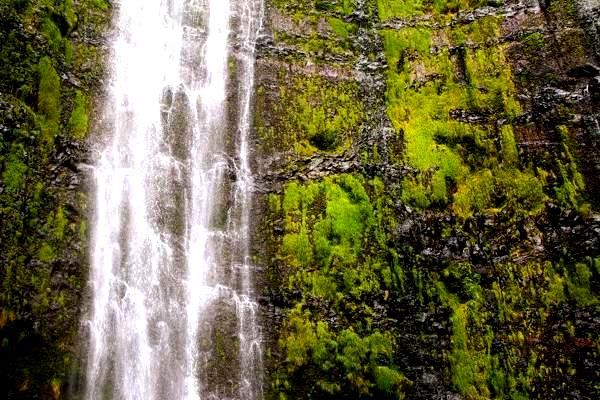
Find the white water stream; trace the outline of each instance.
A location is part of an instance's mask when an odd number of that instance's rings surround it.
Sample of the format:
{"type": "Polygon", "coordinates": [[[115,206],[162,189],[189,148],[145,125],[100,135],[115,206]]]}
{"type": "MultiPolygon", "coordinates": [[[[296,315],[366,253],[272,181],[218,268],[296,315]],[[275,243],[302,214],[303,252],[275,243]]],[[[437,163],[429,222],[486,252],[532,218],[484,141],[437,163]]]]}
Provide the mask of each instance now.
{"type": "Polygon", "coordinates": [[[115,7],[115,32],[112,41],[110,85],[104,111],[107,132],[100,132],[99,155],[94,171],[94,208],[90,280],[92,303],[86,320],[87,346],[85,398],[89,400],[120,399],[124,400],[233,399],[252,400],[262,398],[261,332],[258,324],[249,243],[252,176],[249,158],[249,134],[254,72],[254,45],[262,20],[262,0],[120,0],[115,7]]]}

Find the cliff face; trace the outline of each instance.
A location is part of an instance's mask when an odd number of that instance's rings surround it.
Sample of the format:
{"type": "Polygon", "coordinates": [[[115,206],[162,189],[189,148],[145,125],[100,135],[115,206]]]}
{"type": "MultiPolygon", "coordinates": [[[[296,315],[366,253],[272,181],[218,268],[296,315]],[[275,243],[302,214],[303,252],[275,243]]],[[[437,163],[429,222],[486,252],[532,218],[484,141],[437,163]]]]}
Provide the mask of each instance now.
{"type": "MultiPolygon", "coordinates": [[[[263,269],[257,278],[262,294],[267,399],[525,398],[590,399],[599,397],[598,291],[600,268],[599,172],[600,104],[600,12],[596,1],[374,0],[268,0],[264,35],[259,44],[254,121],[256,178],[254,256],[263,269]]],[[[111,7],[106,0],[0,0],[0,361],[0,391],[10,398],[66,398],[70,374],[78,375],[74,354],[87,272],[87,189],[84,165],[91,152],[86,135],[101,96],[105,34],[111,7]]]]}
{"type": "Polygon", "coordinates": [[[95,104],[95,96],[102,87],[103,48],[101,38],[106,29],[109,10],[108,3],[103,0],[0,0],[0,283],[0,391],[6,399],[61,398],[74,365],[75,344],[79,328],[79,316],[87,275],[87,211],[86,174],[82,166],[87,156],[86,136],[95,104]]]}
{"type": "Polygon", "coordinates": [[[266,267],[264,275],[268,359],[270,398],[425,398],[598,398],[598,281],[600,272],[598,203],[599,135],[598,3],[567,1],[294,1],[268,1],[266,20],[268,33],[260,45],[255,121],[258,177],[264,194],[257,207],[264,217],[255,235],[256,254],[266,267]]]}

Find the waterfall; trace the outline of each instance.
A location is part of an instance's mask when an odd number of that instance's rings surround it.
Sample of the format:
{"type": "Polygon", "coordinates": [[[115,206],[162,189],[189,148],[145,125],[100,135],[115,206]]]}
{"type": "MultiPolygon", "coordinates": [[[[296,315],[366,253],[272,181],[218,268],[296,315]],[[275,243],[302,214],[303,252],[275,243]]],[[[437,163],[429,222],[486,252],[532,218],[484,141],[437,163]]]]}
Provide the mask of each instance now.
{"type": "Polygon", "coordinates": [[[115,6],[115,31],[112,39],[110,84],[103,114],[104,132],[98,132],[98,156],[93,172],[94,189],[90,275],[91,303],[84,323],[87,348],[84,398],[125,400],[230,399],[254,400],[262,398],[262,368],[261,337],[249,245],[252,179],[249,140],[254,72],[255,41],[262,24],[262,0],[120,0],[115,6]]]}

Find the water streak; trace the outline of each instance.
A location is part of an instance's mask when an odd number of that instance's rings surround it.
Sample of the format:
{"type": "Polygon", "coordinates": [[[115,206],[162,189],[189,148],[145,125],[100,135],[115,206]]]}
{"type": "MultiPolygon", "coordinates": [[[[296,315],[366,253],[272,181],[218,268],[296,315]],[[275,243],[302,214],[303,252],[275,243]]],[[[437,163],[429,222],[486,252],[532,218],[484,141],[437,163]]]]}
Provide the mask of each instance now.
{"type": "Polygon", "coordinates": [[[95,207],[92,229],[91,273],[92,303],[85,323],[88,335],[85,398],[92,400],[109,398],[126,400],[181,399],[262,399],[262,369],[261,338],[249,246],[252,179],[249,142],[254,70],[254,45],[263,20],[261,0],[121,0],[115,12],[116,26],[111,55],[113,69],[103,118],[109,128],[98,145],[99,155],[94,171],[95,207]],[[231,371],[238,371],[236,380],[231,378],[231,371]]]}

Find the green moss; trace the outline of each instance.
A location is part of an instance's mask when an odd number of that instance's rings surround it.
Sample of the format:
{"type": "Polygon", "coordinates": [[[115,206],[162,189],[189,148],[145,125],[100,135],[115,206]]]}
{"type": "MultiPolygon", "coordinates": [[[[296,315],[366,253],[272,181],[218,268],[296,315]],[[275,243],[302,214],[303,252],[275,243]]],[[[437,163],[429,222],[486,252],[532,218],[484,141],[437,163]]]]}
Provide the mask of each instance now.
{"type": "Polygon", "coordinates": [[[476,211],[481,211],[489,204],[492,197],[494,186],[494,179],[491,170],[484,170],[479,173],[471,176],[463,183],[459,185],[456,193],[454,199],[453,209],[458,216],[465,219],[472,215],[476,211]]]}
{"type": "Polygon", "coordinates": [[[65,229],[68,223],[68,221],[65,216],[63,207],[59,207],[54,216],[52,223],[54,226],[53,231],[55,239],[59,240],[63,240],[65,236],[65,229]]]}
{"type": "Polygon", "coordinates": [[[549,11],[557,16],[559,20],[563,20],[566,22],[570,20],[575,20],[577,17],[577,12],[576,3],[569,0],[554,0],[549,3],[549,11]]]}
{"type": "Polygon", "coordinates": [[[277,195],[272,193],[268,195],[268,198],[269,210],[277,215],[281,209],[282,205],[281,204],[281,198],[277,195]]]}
{"type": "Polygon", "coordinates": [[[378,13],[381,20],[385,20],[396,17],[408,17],[422,14],[422,12],[424,5],[422,0],[377,0],[378,13]]]}
{"type": "Polygon", "coordinates": [[[60,80],[58,75],[52,64],[52,62],[47,56],[40,59],[38,66],[39,81],[38,102],[38,109],[44,118],[42,122],[42,131],[44,139],[47,143],[52,143],[59,130],[60,116],[60,80]]]}
{"type": "Polygon", "coordinates": [[[417,0],[377,0],[377,6],[380,19],[385,20],[392,18],[404,18],[415,17],[427,13],[438,17],[442,14],[453,13],[463,10],[467,10],[486,5],[490,1],[486,0],[435,0],[431,1],[417,0]]]}
{"type": "Polygon", "coordinates": [[[395,370],[385,366],[379,366],[374,369],[375,381],[378,389],[385,393],[392,394],[396,394],[398,399],[402,399],[403,397],[402,392],[398,390],[407,381],[403,374],[395,370]]]}
{"type": "Polygon", "coordinates": [[[452,349],[449,355],[453,384],[460,393],[470,399],[478,399],[489,398],[490,394],[487,381],[489,371],[491,367],[491,359],[489,355],[492,338],[492,332],[488,331],[484,338],[483,349],[470,349],[470,336],[468,328],[473,315],[478,316],[479,303],[482,299],[477,296],[467,303],[461,303],[456,295],[450,293],[442,283],[437,282],[437,291],[443,304],[447,305],[452,311],[450,319],[452,326],[452,349]]]}
{"type": "Polygon", "coordinates": [[[4,187],[10,192],[17,192],[22,189],[25,182],[26,176],[28,169],[27,165],[23,162],[24,150],[22,146],[14,144],[11,148],[11,150],[5,162],[2,176],[4,187]]]}
{"type": "Polygon", "coordinates": [[[38,256],[39,260],[42,262],[48,263],[53,261],[56,257],[55,249],[49,244],[48,243],[44,243],[41,247],[39,251],[38,256]]]}
{"type": "MultiPolygon", "coordinates": [[[[484,288],[474,277],[470,262],[453,265],[444,270],[443,279],[448,285],[438,281],[435,285],[441,302],[451,310],[450,321],[452,325],[452,346],[449,357],[453,385],[464,397],[473,399],[494,398],[526,398],[537,391],[536,386],[548,378],[550,367],[544,363],[553,361],[539,359],[541,354],[547,353],[546,343],[536,340],[542,333],[550,330],[554,346],[564,346],[566,340],[579,334],[574,323],[561,314],[561,324],[550,328],[545,321],[551,315],[556,318],[555,310],[565,308],[572,300],[580,307],[594,306],[599,300],[586,290],[595,277],[591,269],[593,261],[590,257],[583,262],[572,264],[563,262],[555,263],[533,260],[523,263],[502,263],[495,266],[491,272],[494,281],[491,287],[484,288]],[[489,293],[496,299],[497,304],[491,307],[489,303],[489,293]]],[[[566,356],[553,367],[575,374],[572,361],[566,356]]]]}
{"type": "Polygon", "coordinates": [[[432,33],[430,29],[426,28],[408,28],[400,30],[385,30],[381,32],[383,36],[385,53],[389,65],[399,65],[399,64],[403,57],[403,53],[410,50],[422,54],[428,53],[431,45],[431,41],[432,33]]]}
{"type": "Polygon", "coordinates": [[[454,45],[459,46],[478,44],[482,45],[487,43],[500,35],[500,27],[502,20],[502,18],[494,16],[488,16],[477,19],[469,24],[460,25],[447,29],[447,34],[452,41],[454,45]]]}
{"type": "Polygon", "coordinates": [[[505,205],[510,207],[514,210],[522,210],[534,215],[542,211],[547,197],[544,191],[542,180],[529,171],[524,172],[514,169],[503,169],[494,171],[494,175],[496,179],[497,189],[498,195],[505,196],[505,205]]]}
{"type": "MultiPolygon", "coordinates": [[[[262,146],[271,150],[292,151],[299,155],[311,155],[318,151],[335,152],[341,152],[349,147],[353,138],[357,135],[364,117],[363,105],[358,98],[358,86],[352,82],[333,82],[321,77],[311,76],[293,79],[290,85],[281,86],[277,96],[268,98],[263,97],[265,103],[263,107],[269,110],[269,115],[261,115],[258,119],[258,132],[262,139],[262,146]]],[[[282,76],[281,80],[289,80],[282,76]]]]}
{"type": "Polygon", "coordinates": [[[428,207],[431,203],[429,199],[429,193],[424,185],[420,181],[420,177],[416,178],[412,178],[404,179],[402,183],[402,201],[413,206],[423,209],[428,207]]]}
{"type": "Polygon", "coordinates": [[[59,29],[53,21],[49,18],[44,20],[42,27],[42,31],[44,35],[48,41],[51,48],[54,53],[58,54],[62,52],[63,43],[63,39],[61,33],[59,29]]]}
{"type": "MultiPolygon", "coordinates": [[[[73,0],[64,0],[63,12],[65,19],[69,26],[70,30],[74,29],[75,26],[77,22],[77,16],[75,13],[73,6],[73,0]]],[[[97,3],[104,3],[102,2],[104,1],[100,2],[97,1],[97,3]]]]}
{"type": "Polygon", "coordinates": [[[327,20],[332,31],[339,37],[343,39],[347,39],[349,35],[355,31],[355,27],[353,24],[347,23],[338,18],[330,17],[327,20]]]}
{"type": "Polygon", "coordinates": [[[311,264],[313,257],[312,247],[308,235],[304,230],[299,233],[290,233],[285,235],[282,246],[282,251],[289,263],[294,266],[305,266],[311,264]]]}
{"type": "MultiPolygon", "coordinates": [[[[519,158],[513,131],[510,121],[522,111],[515,97],[515,91],[510,69],[501,46],[484,46],[471,50],[467,45],[477,43],[492,43],[500,34],[500,18],[486,17],[469,24],[447,27],[442,34],[427,28],[407,28],[381,31],[388,63],[386,100],[389,118],[405,142],[405,152],[399,162],[405,162],[421,171],[417,176],[404,179],[402,183],[402,200],[418,208],[438,207],[450,202],[455,213],[462,219],[485,210],[493,212],[505,207],[516,213],[537,213],[542,209],[545,198],[543,184],[546,179],[517,169],[519,158]],[[506,121],[499,130],[492,124],[474,125],[454,120],[450,117],[454,110],[464,110],[485,115],[490,122],[501,119],[506,121]],[[450,55],[444,47],[431,51],[432,41],[449,40],[456,46],[467,46],[463,53],[450,55]]],[[[568,185],[562,190],[567,193],[571,190],[568,185]]],[[[459,8],[470,5],[463,3],[459,8]]]]}
{"type": "MultiPolygon", "coordinates": [[[[274,30],[273,35],[275,40],[279,43],[294,47],[305,53],[315,62],[321,64],[327,63],[331,56],[337,56],[343,59],[352,60],[357,59],[356,49],[350,39],[357,29],[357,25],[352,22],[344,22],[343,15],[351,14],[353,7],[353,1],[341,0],[332,2],[328,1],[314,5],[318,10],[311,9],[313,5],[309,3],[303,5],[296,2],[292,4],[286,4],[286,13],[292,17],[291,21],[296,27],[283,30],[274,30]],[[299,9],[294,13],[288,13],[293,9],[299,9]],[[330,29],[323,29],[327,24],[330,29]],[[350,3],[347,7],[344,3],[350,3]]],[[[289,58],[296,58],[290,54],[289,58]]]]}
{"type": "Polygon", "coordinates": [[[510,164],[516,164],[518,161],[518,152],[514,135],[511,125],[504,125],[501,129],[501,151],[502,159],[505,163],[510,164]]]}
{"type": "Polygon", "coordinates": [[[80,223],[79,227],[78,236],[81,241],[84,241],[88,239],[88,226],[86,220],[82,220],[80,223]]]}
{"type": "Polygon", "coordinates": [[[307,15],[317,15],[329,13],[348,15],[354,11],[355,0],[300,0],[292,2],[284,0],[273,0],[270,4],[282,11],[294,16],[303,17],[307,15]]]}
{"type": "MultiPolygon", "coordinates": [[[[364,321],[356,320],[357,327],[334,330],[308,310],[300,311],[306,302],[321,298],[336,307],[351,307],[358,312],[368,312],[369,307],[360,301],[381,292],[383,287],[392,287],[393,281],[391,267],[376,254],[370,255],[367,239],[383,221],[383,216],[375,212],[369,193],[375,196],[382,196],[386,189],[378,179],[366,182],[358,176],[342,175],[303,185],[293,182],[285,186],[282,202],[284,214],[285,233],[279,248],[279,259],[292,268],[288,270],[288,290],[293,293],[300,293],[303,299],[293,310],[287,320],[281,342],[286,351],[288,363],[288,374],[294,374],[306,368],[320,371],[315,384],[319,391],[330,394],[339,393],[350,385],[365,398],[374,398],[378,393],[401,397],[406,380],[400,372],[390,364],[393,344],[388,336],[368,329],[363,333],[358,332],[364,321]],[[344,376],[344,384],[340,383],[336,376],[344,376]]],[[[380,232],[375,235],[382,244],[386,241],[384,234],[380,232]]],[[[376,205],[382,206],[380,199],[376,205]]]]}
{"type": "Polygon", "coordinates": [[[282,344],[286,351],[286,361],[291,364],[290,368],[295,368],[303,366],[310,361],[311,351],[317,344],[317,337],[313,327],[307,319],[307,313],[302,313],[300,305],[292,313],[288,319],[287,328],[290,332],[285,338],[282,344]]]}
{"type": "Polygon", "coordinates": [[[74,107],[69,120],[68,124],[68,128],[70,133],[74,138],[78,139],[82,139],[86,136],[88,129],[89,122],[88,119],[88,101],[85,95],[81,91],[77,91],[74,102],[74,107]]]}
{"type": "Polygon", "coordinates": [[[73,60],[72,67],[82,72],[79,76],[82,82],[90,86],[95,85],[102,76],[102,65],[104,65],[104,58],[103,60],[104,53],[96,46],[87,45],[84,43],[77,43],[74,47],[73,60]]]}
{"type": "Polygon", "coordinates": [[[534,33],[530,33],[523,37],[522,42],[531,50],[545,50],[546,46],[545,36],[541,33],[537,32],[532,32],[534,33]]]}
{"type": "Polygon", "coordinates": [[[303,92],[295,98],[296,112],[295,116],[297,127],[306,134],[310,144],[321,150],[331,150],[343,143],[343,139],[356,127],[360,117],[360,109],[356,109],[350,96],[345,93],[334,88],[326,89],[311,82],[307,82],[303,92]],[[314,104],[314,99],[319,99],[319,104],[314,104]]]}
{"type": "Polygon", "coordinates": [[[87,3],[94,8],[95,8],[99,10],[106,10],[109,8],[109,4],[111,4],[106,0],[87,0],[87,3]]]}
{"type": "Polygon", "coordinates": [[[288,231],[283,240],[283,254],[291,265],[302,265],[307,266],[313,260],[313,254],[320,265],[328,266],[334,263],[350,264],[355,261],[362,244],[362,234],[373,223],[372,208],[368,195],[359,180],[351,176],[345,176],[337,179],[326,179],[320,184],[315,183],[302,187],[294,182],[286,186],[283,201],[283,208],[286,214],[286,227],[288,231]],[[317,220],[309,218],[308,211],[325,212],[317,220]],[[312,230],[308,230],[307,224],[310,220],[315,221],[312,230]],[[319,207],[316,203],[325,200],[324,209],[319,207]],[[312,243],[307,236],[312,235],[312,243]]]}
{"type": "Polygon", "coordinates": [[[481,110],[498,113],[503,113],[511,119],[520,113],[520,107],[518,103],[514,98],[514,87],[510,70],[507,66],[508,64],[501,47],[480,48],[472,52],[468,52],[465,60],[466,64],[466,71],[470,86],[468,101],[470,106],[476,109],[481,110]]]}
{"type": "Polygon", "coordinates": [[[298,305],[291,312],[284,327],[286,334],[279,344],[285,349],[289,373],[312,367],[319,375],[318,388],[328,394],[346,393],[349,387],[365,398],[373,398],[377,393],[392,394],[397,398],[403,398],[403,388],[408,382],[402,373],[389,364],[393,351],[392,342],[389,337],[377,331],[367,336],[358,335],[351,327],[334,333],[326,322],[312,322],[310,312],[302,309],[302,305],[298,305]]]}
{"type": "Polygon", "coordinates": [[[576,263],[573,273],[570,276],[567,285],[569,296],[575,300],[579,306],[584,306],[597,305],[599,301],[597,294],[594,294],[591,288],[592,271],[586,263],[576,263]]]}
{"type": "Polygon", "coordinates": [[[74,55],[74,49],[73,44],[69,41],[65,41],[65,48],[64,52],[65,58],[65,63],[68,64],[72,64],[74,55]]]}
{"type": "Polygon", "coordinates": [[[576,160],[570,150],[573,145],[571,142],[568,129],[564,126],[558,126],[557,128],[562,150],[560,155],[560,159],[556,161],[559,174],[558,178],[559,184],[554,188],[557,199],[564,205],[577,208],[581,203],[581,194],[585,188],[584,178],[578,169],[576,160]]]}
{"type": "MultiPolygon", "coordinates": [[[[426,207],[433,202],[444,202],[447,197],[446,180],[458,180],[466,171],[461,158],[445,143],[446,139],[440,139],[454,136],[459,128],[458,124],[447,121],[450,109],[461,106],[460,87],[454,86],[426,78],[429,74],[434,75],[438,69],[450,70],[443,65],[448,62],[448,54],[432,57],[428,54],[431,43],[431,31],[423,28],[409,28],[398,31],[383,31],[385,50],[389,65],[398,67],[388,69],[388,88],[386,96],[389,116],[397,130],[403,133],[406,144],[405,156],[409,164],[422,171],[422,176],[409,182],[403,183],[404,195],[405,199],[420,207],[426,207]],[[426,81],[418,90],[411,89],[415,78],[413,71],[418,66],[420,73],[426,81]],[[437,169],[436,173],[430,173],[431,169],[437,169]]],[[[444,77],[452,79],[450,72],[444,72],[444,77]]]]}
{"type": "MultiPolygon", "coordinates": [[[[69,129],[63,124],[78,101],[75,89],[61,87],[61,76],[68,75],[84,96],[90,96],[93,87],[98,87],[99,77],[104,65],[100,57],[85,59],[81,48],[96,48],[88,54],[103,54],[106,50],[101,39],[110,17],[109,12],[100,12],[94,3],[107,10],[106,1],[45,0],[41,1],[9,0],[0,2],[0,106],[0,230],[0,282],[0,309],[15,310],[15,323],[0,332],[0,342],[9,344],[2,348],[0,358],[11,361],[8,366],[1,363],[0,370],[4,392],[26,398],[64,398],[73,361],[72,346],[76,338],[79,317],[77,303],[84,286],[83,269],[77,267],[85,257],[86,238],[78,238],[76,226],[86,226],[82,222],[84,205],[77,204],[78,188],[68,187],[74,172],[65,168],[63,155],[57,159],[53,144],[58,134],[69,129]],[[61,205],[66,201],[83,213],[79,215],[71,215],[67,208],[61,205]],[[52,265],[59,257],[64,258],[72,268],[67,265],[52,265]],[[71,42],[68,38],[76,27],[78,31],[71,42]],[[93,74],[97,79],[86,79],[93,74]],[[63,115],[62,108],[70,112],[63,115]]],[[[65,138],[60,142],[65,147],[72,147],[72,140],[65,138]]]]}

